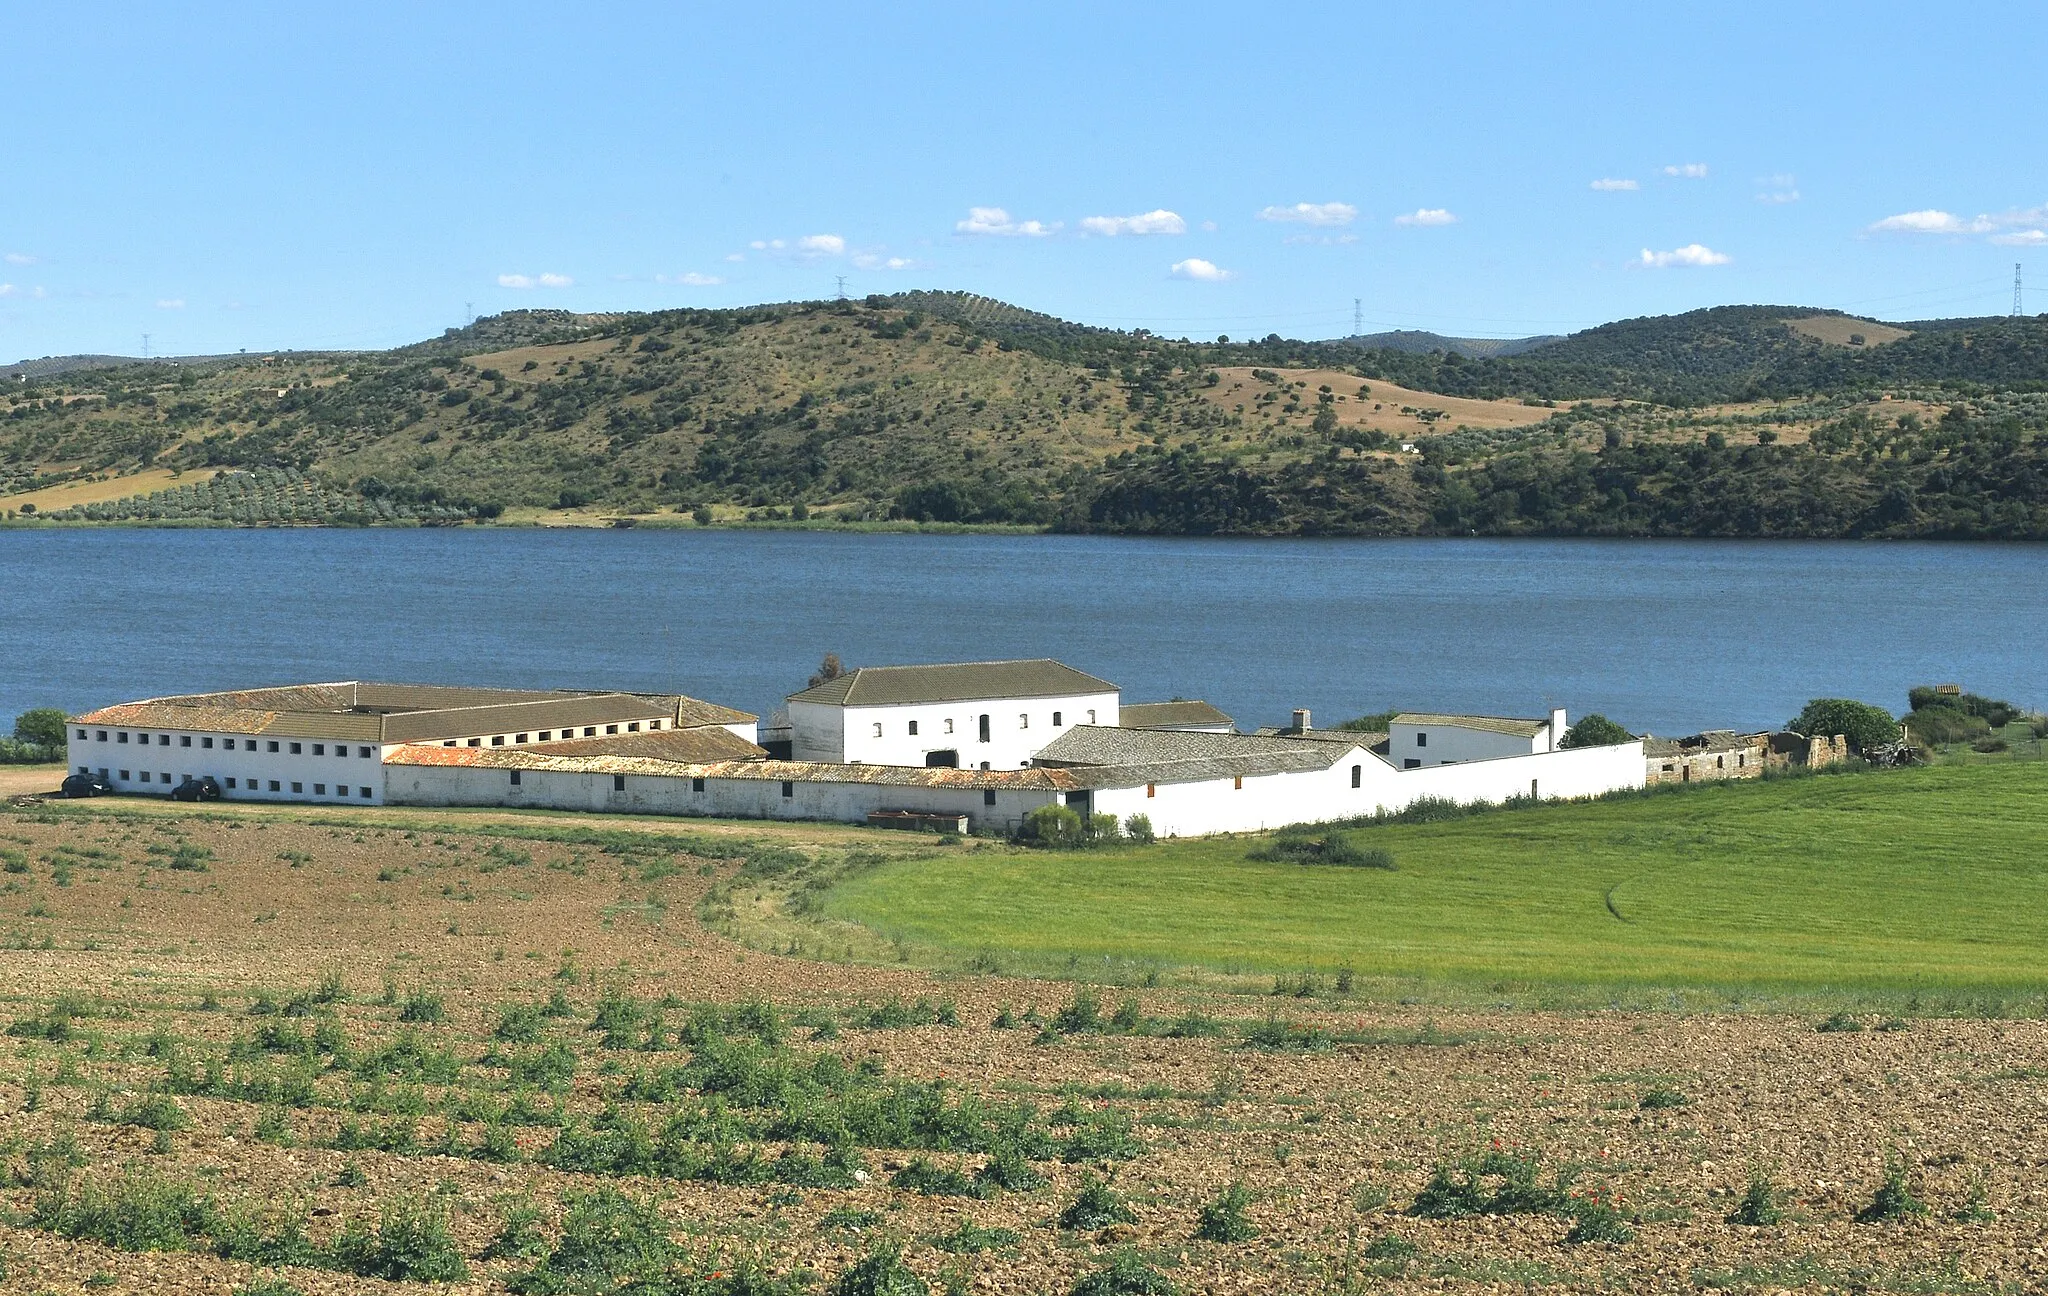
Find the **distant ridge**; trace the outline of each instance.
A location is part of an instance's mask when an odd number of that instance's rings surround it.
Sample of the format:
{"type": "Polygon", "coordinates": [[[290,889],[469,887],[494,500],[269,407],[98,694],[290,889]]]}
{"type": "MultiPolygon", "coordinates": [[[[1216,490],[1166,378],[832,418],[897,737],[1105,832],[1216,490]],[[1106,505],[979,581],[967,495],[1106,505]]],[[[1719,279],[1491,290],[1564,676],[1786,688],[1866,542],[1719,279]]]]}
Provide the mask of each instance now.
{"type": "Polygon", "coordinates": [[[145,365],[187,366],[241,362],[252,358],[249,353],[212,355],[144,357],[90,354],[46,357],[0,366],[0,379],[43,378],[67,373],[145,365]]]}
{"type": "Polygon", "coordinates": [[[1519,355],[1562,340],[1564,335],[1547,335],[1502,339],[1452,337],[1422,330],[1396,330],[1364,335],[1354,335],[1334,340],[1336,345],[1346,345],[1368,350],[1385,350],[1415,354],[1442,352],[1473,358],[1504,358],[1519,355]]]}

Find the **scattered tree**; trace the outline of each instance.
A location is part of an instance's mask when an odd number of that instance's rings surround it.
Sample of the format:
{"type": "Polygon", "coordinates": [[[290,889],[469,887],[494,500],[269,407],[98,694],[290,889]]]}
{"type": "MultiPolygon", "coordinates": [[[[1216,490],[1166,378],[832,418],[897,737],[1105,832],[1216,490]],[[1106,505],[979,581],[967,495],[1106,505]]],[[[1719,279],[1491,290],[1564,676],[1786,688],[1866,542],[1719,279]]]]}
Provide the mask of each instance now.
{"type": "Polygon", "coordinates": [[[828,652],[823,657],[819,669],[809,677],[808,687],[816,687],[824,683],[837,679],[848,673],[837,654],[828,652]]]}
{"type": "Polygon", "coordinates": [[[1900,736],[1898,725],[1886,711],[1872,705],[1848,699],[1821,698],[1809,701],[1800,714],[1788,723],[1787,728],[1806,737],[1843,735],[1852,749],[1861,752],[1898,741],[1900,736]]]}
{"type": "Polygon", "coordinates": [[[1634,735],[1602,714],[1594,713],[1586,716],[1568,728],[1561,743],[1562,748],[1569,749],[1613,745],[1632,741],[1634,735]]]}

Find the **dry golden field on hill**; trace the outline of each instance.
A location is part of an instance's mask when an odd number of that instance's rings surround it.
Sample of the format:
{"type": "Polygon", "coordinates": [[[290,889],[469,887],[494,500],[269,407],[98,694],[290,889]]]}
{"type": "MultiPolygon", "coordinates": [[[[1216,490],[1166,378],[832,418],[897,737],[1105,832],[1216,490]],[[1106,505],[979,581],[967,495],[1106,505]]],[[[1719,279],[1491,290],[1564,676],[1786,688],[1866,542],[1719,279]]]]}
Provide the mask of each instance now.
{"type": "Polygon", "coordinates": [[[188,814],[105,803],[0,813],[5,1038],[0,1040],[0,1288],[23,1292],[211,1292],[399,1293],[437,1276],[459,1291],[710,1293],[919,1290],[991,1292],[2038,1291],[2047,1283],[2048,1027],[2037,1021],[1905,1020],[1818,1031],[1812,1017],[1442,1011],[1357,1000],[1325,983],[1304,997],[1068,984],[829,963],[739,947],[700,924],[739,872],[772,873],[797,853],[940,849],[867,830],[413,812],[188,814]],[[1729,1223],[1753,1177],[1767,1184],[1777,1223],[1729,1223]],[[1061,1221],[1098,1175],[1112,1191],[1095,1219],[1061,1221]],[[1878,1197],[1890,1159],[1897,1219],[1856,1222],[1878,1197]]]}

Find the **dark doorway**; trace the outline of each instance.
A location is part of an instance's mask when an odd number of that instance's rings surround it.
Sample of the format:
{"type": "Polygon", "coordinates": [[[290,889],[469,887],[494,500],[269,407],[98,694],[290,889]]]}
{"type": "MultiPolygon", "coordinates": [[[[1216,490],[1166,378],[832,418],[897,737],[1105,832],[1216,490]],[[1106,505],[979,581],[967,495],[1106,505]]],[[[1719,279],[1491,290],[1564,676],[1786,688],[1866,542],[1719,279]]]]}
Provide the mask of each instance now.
{"type": "Polygon", "coordinates": [[[986,743],[991,740],[990,715],[984,714],[979,716],[979,742],[986,743]]]}
{"type": "Polygon", "coordinates": [[[1086,822],[1092,811],[1092,793],[1088,791],[1074,791],[1065,794],[1065,804],[1086,822]]]}
{"type": "Polygon", "coordinates": [[[953,749],[927,751],[925,763],[927,767],[940,768],[959,768],[959,760],[957,750],[953,749]]]}

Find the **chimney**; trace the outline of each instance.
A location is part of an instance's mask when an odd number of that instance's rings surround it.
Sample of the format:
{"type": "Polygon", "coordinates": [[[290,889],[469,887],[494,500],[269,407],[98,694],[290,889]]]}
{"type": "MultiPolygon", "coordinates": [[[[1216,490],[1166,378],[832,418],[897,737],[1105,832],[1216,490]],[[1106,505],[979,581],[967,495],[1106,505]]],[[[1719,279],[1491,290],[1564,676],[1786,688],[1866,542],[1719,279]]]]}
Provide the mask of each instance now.
{"type": "Polygon", "coordinates": [[[1298,733],[1305,733],[1311,729],[1311,711],[1306,708],[1297,708],[1292,713],[1293,723],[1292,727],[1298,733]]]}
{"type": "Polygon", "coordinates": [[[1568,726],[1565,708],[1553,708],[1550,717],[1550,751],[1560,751],[1568,726]]]}

